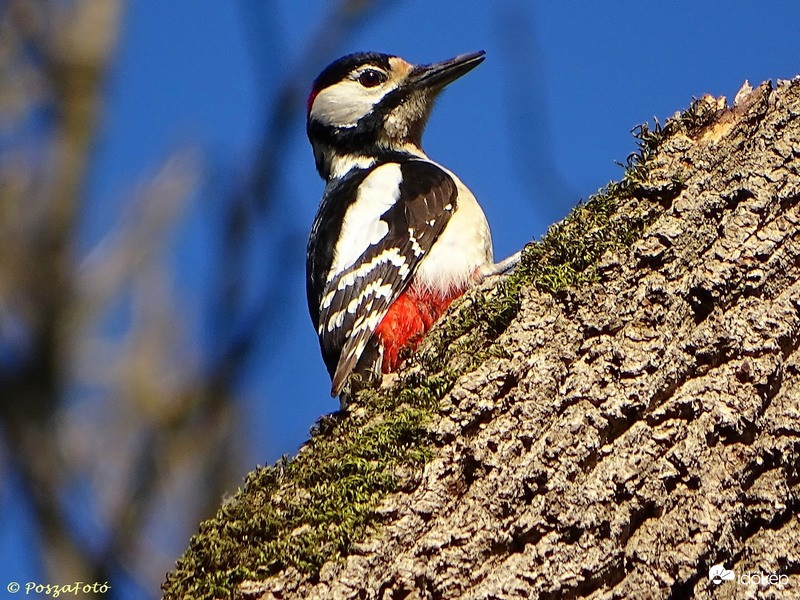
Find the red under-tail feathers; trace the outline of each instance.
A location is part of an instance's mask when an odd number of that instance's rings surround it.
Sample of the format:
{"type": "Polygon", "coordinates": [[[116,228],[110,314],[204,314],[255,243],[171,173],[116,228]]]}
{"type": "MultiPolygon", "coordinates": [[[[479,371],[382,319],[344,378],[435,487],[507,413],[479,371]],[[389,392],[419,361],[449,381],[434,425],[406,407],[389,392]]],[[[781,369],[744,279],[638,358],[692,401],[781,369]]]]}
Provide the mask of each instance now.
{"type": "Polygon", "coordinates": [[[465,289],[457,289],[443,296],[438,293],[425,290],[418,290],[411,286],[402,293],[391,306],[379,325],[375,332],[383,348],[383,357],[382,370],[384,374],[395,371],[400,365],[408,352],[413,351],[433,324],[447,309],[452,301],[464,293],[465,289]]]}

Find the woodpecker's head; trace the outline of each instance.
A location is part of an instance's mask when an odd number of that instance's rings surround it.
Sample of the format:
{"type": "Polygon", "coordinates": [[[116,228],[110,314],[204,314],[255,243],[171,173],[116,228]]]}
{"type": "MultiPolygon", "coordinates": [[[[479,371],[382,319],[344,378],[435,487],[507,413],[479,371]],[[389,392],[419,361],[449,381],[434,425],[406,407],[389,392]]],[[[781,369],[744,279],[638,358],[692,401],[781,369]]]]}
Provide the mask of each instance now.
{"type": "Polygon", "coordinates": [[[314,151],[317,169],[326,180],[331,174],[332,163],[337,158],[352,157],[355,161],[360,157],[373,157],[382,153],[420,147],[422,133],[436,97],[445,86],[466,73],[483,61],[485,53],[480,51],[430,65],[413,65],[398,57],[374,52],[352,54],[339,59],[327,67],[315,81],[308,99],[307,132],[314,151]]]}

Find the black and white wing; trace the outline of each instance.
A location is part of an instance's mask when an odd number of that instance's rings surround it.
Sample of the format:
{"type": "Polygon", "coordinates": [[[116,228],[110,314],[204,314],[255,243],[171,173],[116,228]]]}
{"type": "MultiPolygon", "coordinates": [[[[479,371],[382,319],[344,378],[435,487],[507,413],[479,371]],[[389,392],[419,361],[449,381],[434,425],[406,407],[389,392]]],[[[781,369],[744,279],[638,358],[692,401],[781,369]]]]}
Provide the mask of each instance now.
{"type": "Polygon", "coordinates": [[[437,165],[422,159],[383,164],[359,176],[356,189],[338,191],[352,200],[342,212],[341,202],[326,196],[315,221],[315,231],[325,229],[325,222],[341,222],[341,230],[327,248],[333,247],[332,253],[319,243],[309,249],[308,293],[310,306],[325,360],[332,377],[332,395],[338,395],[358,362],[370,339],[391,305],[409,284],[422,259],[438,238],[456,208],[457,188],[452,178],[437,165]]]}

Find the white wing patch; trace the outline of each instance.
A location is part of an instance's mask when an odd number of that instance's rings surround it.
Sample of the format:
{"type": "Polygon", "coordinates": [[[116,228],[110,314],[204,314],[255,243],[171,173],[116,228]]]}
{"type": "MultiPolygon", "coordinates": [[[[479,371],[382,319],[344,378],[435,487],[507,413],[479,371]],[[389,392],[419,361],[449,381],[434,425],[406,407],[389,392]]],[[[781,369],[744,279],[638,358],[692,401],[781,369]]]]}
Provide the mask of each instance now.
{"type": "Polygon", "coordinates": [[[331,281],[335,275],[344,271],[354,264],[370,246],[378,244],[388,233],[388,224],[379,218],[399,200],[402,176],[400,165],[396,163],[389,163],[378,167],[364,179],[358,190],[358,195],[355,201],[346,211],[338,241],[335,247],[333,261],[326,280],[331,281]]]}
{"type": "MultiPolygon", "coordinates": [[[[361,265],[352,271],[342,276],[335,287],[330,290],[322,299],[320,307],[322,311],[329,308],[337,293],[344,290],[355,283],[358,278],[366,276],[378,266],[382,263],[390,263],[398,268],[398,274],[402,279],[409,273],[409,267],[405,259],[397,248],[390,248],[376,256],[371,260],[361,265]]],[[[376,288],[382,291],[377,296],[389,297],[391,286],[385,285],[378,288],[373,287],[379,282],[373,282],[363,289],[363,294],[376,288]]],[[[419,248],[420,255],[423,249],[419,248]]],[[[353,313],[356,311],[348,311],[353,313]]]]}
{"type": "Polygon", "coordinates": [[[333,313],[328,320],[327,327],[327,331],[330,333],[335,329],[342,326],[344,319],[345,315],[345,311],[341,310],[333,313]]]}
{"type": "Polygon", "coordinates": [[[329,307],[333,299],[336,294],[336,290],[333,289],[327,293],[322,299],[321,303],[320,308],[324,309],[329,307]]]}
{"type": "MultiPolygon", "coordinates": [[[[413,227],[409,227],[408,232],[409,236],[409,240],[412,245],[412,249],[414,253],[414,255],[418,257],[422,255],[424,252],[418,241],[415,236],[415,231],[413,227]]],[[[428,223],[431,224],[431,222],[428,223]]]]}
{"type": "Polygon", "coordinates": [[[392,290],[392,285],[384,284],[380,281],[375,281],[370,283],[354,298],[350,302],[347,307],[347,312],[354,315],[358,310],[362,302],[368,297],[374,294],[374,297],[370,299],[370,304],[373,303],[375,298],[390,298],[392,290]]]}
{"type": "Polygon", "coordinates": [[[402,279],[410,271],[405,259],[397,248],[389,248],[376,256],[371,260],[362,264],[357,268],[350,272],[342,276],[337,285],[336,290],[340,291],[354,284],[359,277],[365,276],[382,263],[390,263],[398,268],[398,274],[402,279]]]}

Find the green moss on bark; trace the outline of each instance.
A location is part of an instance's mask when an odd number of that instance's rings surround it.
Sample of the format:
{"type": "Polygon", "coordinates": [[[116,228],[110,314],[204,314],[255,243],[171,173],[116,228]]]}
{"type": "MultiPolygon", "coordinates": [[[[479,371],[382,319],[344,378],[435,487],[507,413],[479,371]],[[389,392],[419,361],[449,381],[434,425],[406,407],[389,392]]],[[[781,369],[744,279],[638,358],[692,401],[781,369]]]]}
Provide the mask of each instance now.
{"type": "Polygon", "coordinates": [[[659,127],[641,126],[634,131],[639,150],[629,157],[624,177],[577,206],[565,219],[552,227],[540,242],[528,244],[517,269],[487,294],[472,293],[449,313],[449,317],[434,329],[422,352],[414,359],[418,365],[391,388],[361,391],[347,413],[323,417],[297,456],[251,472],[240,490],[219,509],[215,517],[204,522],[163,586],[166,599],[230,597],[242,580],[261,579],[290,566],[315,578],[324,563],[347,555],[381,519],[375,510],[382,498],[406,483],[424,464],[431,452],[427,423],[436,413],[439,400],[450,390],[458,378],[503,349],[493,344],[517,314],[522,291],[531,286],[553,294],[595,281],[598,261],[607,252],[630,246],[662,210],[661,204],[679,193],[683,185],[678,177],[654,187],[649,181],[650,163],[664,141],[677,134],[692,136],[718,113],[711,104],[700,101],[659,127]]]}

